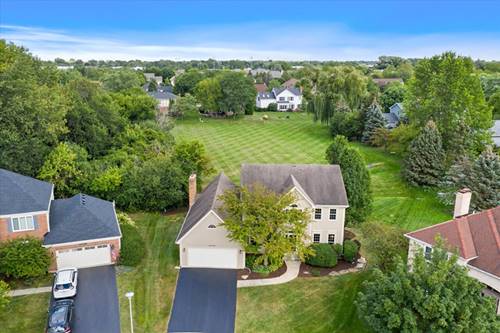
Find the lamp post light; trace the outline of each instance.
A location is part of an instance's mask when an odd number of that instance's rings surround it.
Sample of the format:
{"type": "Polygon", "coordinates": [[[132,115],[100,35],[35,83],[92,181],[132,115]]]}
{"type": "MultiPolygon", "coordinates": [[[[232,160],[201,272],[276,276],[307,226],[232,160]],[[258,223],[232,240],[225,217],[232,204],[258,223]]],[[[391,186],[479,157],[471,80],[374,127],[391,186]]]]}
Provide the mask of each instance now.
{"type": "Polygon", "coordinates": [[[124,295],[128,298],[129,303],[130,317],[131,333],[134,333],[133,323],[132,308],[132,302],[131,302],[133,295],[134,297],[134,292],[130,292],[132,291],[128,292],[124,295]]]}

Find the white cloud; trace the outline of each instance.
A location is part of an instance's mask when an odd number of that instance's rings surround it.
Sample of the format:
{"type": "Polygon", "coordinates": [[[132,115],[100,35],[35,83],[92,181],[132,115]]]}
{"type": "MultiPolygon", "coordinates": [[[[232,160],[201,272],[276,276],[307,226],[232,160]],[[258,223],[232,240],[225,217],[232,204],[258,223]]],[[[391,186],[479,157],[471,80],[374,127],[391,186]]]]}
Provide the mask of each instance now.
{"type": "Polygon", "coordinates": [[[423,35],[395,34],[362,34],[353,32],[340,25],[298,24],[292,24],[280,22],[268,22],[230,26],[204,27],[190,27],[183,30],[160,32],[142,32],[122,31],[105,35],[97,33],[80,33],[42,28],[10,25],[0,25],[0,37],[26,47],[34,54],[44,59],[64,58],[87,59],[141,59],[145,60],[168,59],[178,60],[215,58],[220,59],[330,60],[374,60],[380,55],[397,55],[405,57],[419,57],[430,56],[450,49],[460,54],[482,59],[498,59],[500,52],[500,36],[496,34],[427,34],[423,35]]]}

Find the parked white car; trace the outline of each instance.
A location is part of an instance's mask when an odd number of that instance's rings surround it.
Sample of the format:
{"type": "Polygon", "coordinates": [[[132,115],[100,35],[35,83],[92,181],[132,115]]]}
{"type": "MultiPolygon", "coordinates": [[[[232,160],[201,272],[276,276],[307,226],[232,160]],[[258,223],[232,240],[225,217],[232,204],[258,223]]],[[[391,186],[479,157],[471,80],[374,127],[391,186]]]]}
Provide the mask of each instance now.
{"type": "Polygon", "coordinates": [[[55,275],[53,290],[53,295],[55,299],[70,298],[75,296],[77,292],[78,274],[78,270],[75,268],[65,268],[57,271],[55,275]]]}

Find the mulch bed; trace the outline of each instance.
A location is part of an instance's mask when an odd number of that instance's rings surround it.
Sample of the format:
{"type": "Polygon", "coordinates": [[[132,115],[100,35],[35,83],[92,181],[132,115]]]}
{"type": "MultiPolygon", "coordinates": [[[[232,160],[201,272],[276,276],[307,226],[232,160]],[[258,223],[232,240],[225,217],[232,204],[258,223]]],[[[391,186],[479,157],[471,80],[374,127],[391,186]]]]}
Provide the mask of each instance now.
{"type": "Polygon", "coordinates": [[[238,270],[238,280],[246,280],[263,279],[272,278],[277,277],[285,273],[287,268],[285,263],[279,269],[266,275],[266,274],[257,273],[255,272],[251,272],[247,279],[243,279],[241,275],[246,275],[249,273],[249,269],[242,269],[238,270]]]}
{"type": "MultiPolygon", "coordinates": [[[[357,264],[357,259],[354,263],[350,263],[340,259],[335,267],[331,268],[326,268],[313,266],[303,263],[301,263],[299,274],[299,277],[315,277],[326,276],[330,274],[331,272],[340,271],[347,269],[355,268],[357,264]],[[312,271],[316,271],[313,276],[312,271]]],[[[359,260],[359,254],[357,258],[359,260]]]]}

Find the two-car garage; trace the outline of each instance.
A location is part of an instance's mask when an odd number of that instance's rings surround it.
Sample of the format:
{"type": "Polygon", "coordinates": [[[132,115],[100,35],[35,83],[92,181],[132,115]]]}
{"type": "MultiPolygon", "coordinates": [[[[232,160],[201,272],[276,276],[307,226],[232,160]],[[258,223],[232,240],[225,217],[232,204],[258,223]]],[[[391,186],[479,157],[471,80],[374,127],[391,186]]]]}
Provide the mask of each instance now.
{"type": "Polygon", "coordinates": [[[108,265],[112,263],[111,249],[109,244],[102,244],[100,245],[90,245],[60,250],[56,250],[55,254],[56,256],[57,268],[70,267],[82,268],[106,265],[108,265]]]}
{"type": "Polygon", "coordinates": [[[236,248],[225,248],[203,247],[189,247],[185,249],[187,253],[184,267],[213,268],[218,268],[235,269],[239,268],[238,265],[240,250],[236,248]]]}

